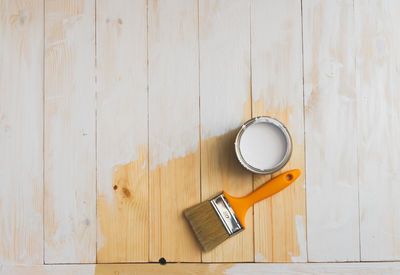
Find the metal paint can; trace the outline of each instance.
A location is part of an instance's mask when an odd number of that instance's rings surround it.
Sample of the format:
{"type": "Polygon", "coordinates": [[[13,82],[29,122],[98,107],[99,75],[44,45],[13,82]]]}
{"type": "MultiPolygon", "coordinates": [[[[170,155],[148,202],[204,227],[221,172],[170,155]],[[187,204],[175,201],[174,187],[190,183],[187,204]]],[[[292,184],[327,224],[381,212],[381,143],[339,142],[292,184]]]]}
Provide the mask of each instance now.
{"type": "MultiPolygon", "coordinates": [[[[249,120],[243,124],[236,136],[235,143],[235,150],[237,158],[243,167],[252,172],[258,174],[271,174],[281,169],[286,165],[290,158],[292,153],[292,140],[290,134],[288,130],[283,123],[278,120],[271,117],[265,116],[259,116],[261,117],[256,117],[249,120]],[[286,143],[286,148],[282,147],[281,151],[277,159],[271,167],[259,167],[250,161],[248,156],[246,156],[246,152],[241,152],[246,149],[241,146],[242,137],[250,134],[249,128],[259,127],[266,126],[272,129],[282,140],[282,144],[286,143]]],[[[265,138],[266,146],[268,146],[269,141],[265,138]]],[[[257,146],[257,142],[256,142],[254,146],[257,146]]],[[[267,158],[270,156],[264,156],[267,158]]],[[[261,141],[264,142],[263,138],[261,141]]],[[[274,144],[271,144],[272,147],[274,144]]]]}

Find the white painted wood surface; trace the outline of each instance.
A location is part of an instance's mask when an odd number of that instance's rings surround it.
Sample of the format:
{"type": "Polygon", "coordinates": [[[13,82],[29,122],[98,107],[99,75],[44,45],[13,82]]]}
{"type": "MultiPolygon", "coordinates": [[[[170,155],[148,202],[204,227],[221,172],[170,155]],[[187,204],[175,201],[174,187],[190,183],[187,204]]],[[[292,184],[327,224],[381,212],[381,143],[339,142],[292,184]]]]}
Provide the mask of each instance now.
{"type": "Polygon", "coordinates": [[[72,262],[93,263],[96,258],[96,180],[95,83],[95,1],[73,0],[52,0],[45,3],[45,94],[44,101],[45,105],[44,170],[45,199],[44,197],[45,257],[45,263],[68,263],[72,262]]]}
{"type": "Polygon", "coordinates": [[[43,262],[43,246],[42,242],[43,230],[43,194],[43,180],[42,176],[43,164],[43,92],[43,63],[43,1],[12,1],[0,0],[0,7],[0,218],[0,263],[39,264],[43,262]]]}
{"type": "Polygon", "coordinates": [[[147,102],[147,4],[146,0],[124,1],[97,0],[96,22],[97,26],[97,84],[97,180],[98,184],[97,207],[98,224],[97,243],[97,262],[148,262],[149,227],[148,212],[148,152],[147,148],[148,136],[147,125],[148,121],[147,102]]]}
{"type": "Polygon", "coordinates": [[[357,130],[355,76],[355,48],[354,13],[352,1],[312,1],[308,0],[303,3],[304,79],[305,125],[306,156],[308,257],[310,261],[356,261],[360,260],[359,231],[358,183],[357,130]]]}
{"type": "Polygon", "coordinates": [[[322,274],[399,274],[399,263],[262,265],[209,265],[205,264],[129,265],[39,265],[43,263],[153,262],[164,256],[167,261],[198,262],[270,262],[305,261],[318,262],[353,261],[391,261],[400,259],[400,215],[398,198],[400,194],[400,95],[398,91],[400,58],[400,3],[395,0],[302,0],[273,1],[269,0],[175,0],[163,1],[151,0],[117,1],[95,0],[0,0],[0,215],[0,265],[0,274],[129,274],[133,272],[168,274],[196,273],[230,274],[299,273],[322,274]],[[301,168],[306,176],[306,197],[303,179],[274,197],[256,206],[254,213],[248,212],[247,230],[210,253],[202,254],[181,214],[183,209],[209,197],[222,189],[236,195],[243,195],[270,177],[253,177],[239,166],[232,151],[235,130],[243,122],[255,115],[271,115],[283,121],[291,131],[295,145],[292,159],[286,168],[301,168]],[[304,170],[304,147],[307,156],[304,170]],[[305,115],[305,132],[303,128],[303,111],[305,115]],[[304,98],[301,92],[304,76],[304,98]]]}
{"type": "Polygon", "coordinates": [[[399,69],[400,61],[400,40],[399,17],[400,1],[362,1],[356,0],[357,46],[357,90],[358,94],[359,162],[360,231],[361,249],[361,259],[366,261],[395,260],[400,260],[400,126],[400,73],[399,69]]]}
{"type": "MultiPolygon", "coordinates": [[[[234,140],[237,129],[242,123],[251,118],[251,107],[250,50],[250,2],[239,0],[232,1],[228,0],[221,1],[208,0],[199,2],[200,90],[201,150],[201,158],[202,200],[205,200],[223,190],[234,196],[240,196],[252,192],[252,175],[239,165],[234,154],[234,140]]],[[[202,255],[202,262],[247,261],[253,261],[253,216],[252,209],[249,209],[246,218],[246,230],[209,252],[202,255]]]]}

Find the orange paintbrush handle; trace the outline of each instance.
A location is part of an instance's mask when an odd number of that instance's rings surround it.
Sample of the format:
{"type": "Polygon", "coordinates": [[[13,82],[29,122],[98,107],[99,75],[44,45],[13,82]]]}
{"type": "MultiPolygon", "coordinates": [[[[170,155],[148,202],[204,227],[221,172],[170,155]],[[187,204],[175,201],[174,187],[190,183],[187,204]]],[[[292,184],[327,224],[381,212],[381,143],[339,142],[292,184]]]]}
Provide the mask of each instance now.
{"type": "Polygon", "coordinates": [[[272,179],[264,184],[253,192],[248,195],[244,197],[239,198],[231,196],[225,192],[223,192],[229,203],[243,227],[245,227],[244,220],[245,222],[245,216],[248,209],[250,207],[254,204],[282,190],[288,186],[296,180],[300,176],[301,172],[299,169],[295,169],[286,172],[272,179]]]}

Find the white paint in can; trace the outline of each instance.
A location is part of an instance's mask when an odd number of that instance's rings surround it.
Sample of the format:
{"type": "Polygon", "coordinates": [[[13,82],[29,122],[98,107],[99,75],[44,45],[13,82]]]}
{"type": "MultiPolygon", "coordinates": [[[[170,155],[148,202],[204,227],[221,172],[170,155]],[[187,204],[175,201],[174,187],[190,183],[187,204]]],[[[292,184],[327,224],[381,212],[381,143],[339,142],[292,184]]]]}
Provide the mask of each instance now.
{"type": "Polygon", "coordinates": [[[270,169],[278,165],[282,161],[287,151],[287,144],[285,136],[279,128],[273,124],[265,122],[258,122],[260,123],[255,123],[247,127],[243,133],[240,140],[240,149],[243,159],[250,165],[261,170],[265,170],[270,169]]]}
{"type": "Polygon", "coordinates": [[[289,160],[292,152],[292,143],[290,135],[287,129],[279,120],[266,116],[262,116],[251,119],[243,124],[236,137],[235,146],[236,156],[243,167],[254,173],[261,174],[271,174],[278,171],[284,167],[289,160]]]}

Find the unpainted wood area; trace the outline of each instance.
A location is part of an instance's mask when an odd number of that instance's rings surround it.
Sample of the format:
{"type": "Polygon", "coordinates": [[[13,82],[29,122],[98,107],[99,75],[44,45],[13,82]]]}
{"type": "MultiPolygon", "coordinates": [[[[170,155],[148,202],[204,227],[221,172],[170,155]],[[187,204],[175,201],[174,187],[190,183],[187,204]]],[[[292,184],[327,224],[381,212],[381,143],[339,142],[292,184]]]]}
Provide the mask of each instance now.
{"type": "Polygon", "coordinates": [[[0,216],[0,274],[158,274],[181,274],[187,270],[193,273],[235,274],[290,273],[395,274],[399,272],[398,263],[327,264],[331,262],[400,261],[400,127],[400,28],[400,3],[395,0],[132,0],[0,0],[0,216]],[[211,252],[203,254],[182,214],[183,209],[198,203],[223,190],[235,196],[246,195],[272,177],[252,174],[240,166],[235,156],[233,144],[238,128],[248,119],[263,115],[277,118],[289,128],[294,146],[291,159],[281,172],[296,168],[302,169],[302,176],[290,187],[254,206],[247,214],[245,231],[233,237],[211,252]],[[308,263],[293,265],[260,263],[286,263],[291,262],[308,263]],[[167,266],[146,263],[158,263],[161,258],[165,259],[167,266]],[[143,263],[128,266],[121,263],[143,263]]]}

